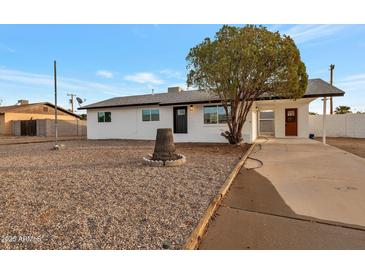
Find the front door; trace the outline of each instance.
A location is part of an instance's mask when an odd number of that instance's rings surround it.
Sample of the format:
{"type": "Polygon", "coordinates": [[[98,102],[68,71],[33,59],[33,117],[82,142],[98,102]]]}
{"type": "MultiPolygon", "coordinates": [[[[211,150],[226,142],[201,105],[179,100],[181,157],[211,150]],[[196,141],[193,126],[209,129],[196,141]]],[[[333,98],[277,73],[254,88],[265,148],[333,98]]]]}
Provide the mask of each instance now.
{"type": "Polygon", "coordinates": [[[289,109],[285,109],[285,135],[288,136],[297,136],[297,109],[295,108],[291,108],[289,109]]]}
{"type": "Polygon", "coordinates": [[[187,107],[185,106],[181,106],[183,107],[175,107],[173,108],[174,112],[174,133],[187,133],[187,107]]]}

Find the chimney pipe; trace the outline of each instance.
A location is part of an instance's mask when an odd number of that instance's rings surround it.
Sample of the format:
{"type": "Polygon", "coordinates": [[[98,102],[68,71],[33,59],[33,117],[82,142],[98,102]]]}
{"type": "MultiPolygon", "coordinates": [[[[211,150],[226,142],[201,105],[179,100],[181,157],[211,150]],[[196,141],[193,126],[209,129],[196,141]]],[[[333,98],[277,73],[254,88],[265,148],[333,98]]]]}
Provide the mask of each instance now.
{"type": "Polygon", "coordinates": [[[179,92],[183,91],[181,87],[168,87],[168,93],[175,92],[179,92]]]}
{"type": "Polygon", "coordinates": [[[25,105],[29,104],[29,101],[28,100],[20,99],[22,100],[18,100],[18,104],[21,105],[25,105]]]}

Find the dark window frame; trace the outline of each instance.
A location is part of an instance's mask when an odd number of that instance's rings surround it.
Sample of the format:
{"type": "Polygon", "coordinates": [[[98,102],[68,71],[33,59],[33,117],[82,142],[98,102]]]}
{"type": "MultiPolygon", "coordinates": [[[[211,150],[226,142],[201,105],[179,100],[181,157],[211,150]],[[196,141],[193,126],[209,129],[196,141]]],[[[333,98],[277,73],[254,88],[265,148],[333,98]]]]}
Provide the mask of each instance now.
{"type": "Polygon", "coordinates": [[[104,111],[102,112],[97,112],[97,115],[98,123],[108,123],[112,121],[111,114],[111,112],[109,111],[104,111]],[[102,117],[101,115],[102,113],[102,117]]]}
{"type": "Polygon", "coordinates": [[[150,108],[148,109],[142,109],[142,122],[153,122],[160,121],[160,109],[156,108],[150,108]],[[148,114],[144,114],[144,112],[148,112],[148,114]],[[146,115],[148,119],[145,119],[146,115]],[[158,113],[153,113],[153,112],[157,112],[158,113]]]}
{"type": "MultiPolygon", "coordinates": [[[[223,105],[205,105],[203,108],[203,121],[205,125],[218,125],[227,124],[228,118],[225,112],[223,105]],[[216,122],[207,122],[205,116],[206,112],[206,108],[216,108],[215,115],[216,113],[216,122]],[[222,109],[225,117],[225,119],[220,119],[220,109],[222,109]]],[[[230,110],[231,112],[230,106],[228,106],[229,112],[228,116],[229,114],[230,116],[230,110]]]]}

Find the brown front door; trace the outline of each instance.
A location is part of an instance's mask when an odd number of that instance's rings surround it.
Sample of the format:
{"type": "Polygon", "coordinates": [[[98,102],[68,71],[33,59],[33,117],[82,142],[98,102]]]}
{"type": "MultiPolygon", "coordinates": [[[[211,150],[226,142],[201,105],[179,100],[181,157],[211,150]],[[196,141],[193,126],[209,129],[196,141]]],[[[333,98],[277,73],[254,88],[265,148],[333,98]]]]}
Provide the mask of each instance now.
{"type": "Polygon", "coordinates": [[[285,135],[288,136],[297,136],[297,110],[296,108],[292,108],[290,109],[285,109],[285,135]]]}

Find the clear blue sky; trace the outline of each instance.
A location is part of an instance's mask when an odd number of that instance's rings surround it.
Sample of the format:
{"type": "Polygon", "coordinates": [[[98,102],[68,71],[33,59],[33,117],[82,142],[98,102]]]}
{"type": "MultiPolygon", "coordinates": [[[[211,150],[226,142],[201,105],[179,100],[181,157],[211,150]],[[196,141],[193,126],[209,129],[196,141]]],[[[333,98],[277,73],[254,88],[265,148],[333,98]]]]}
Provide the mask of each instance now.
{"type": "MultiPolygon", "coordinates": [[[[69,109],[67,93],[72,92],[91,103],[117,96],[150,93],[152,88],[157,92],[164,92],[168,86],[185,85],[186,73],[186,63],[185,58],[190,48],[208,36],[212,38],[221,25],[0,25],[0,98],[5,106],[16,103],[18,99],[27,99],[32,102],[41,101],[53,101],[53,60],[57,60],[59,83],[59,103],[69,109]]],[[[365,111],[365,25],[267,25],[269,29],[288,34],[294,38],[300,50],[310,78],[330,79],[328,68],[331,63],[336,65],[334,75],[334,84],[346,91],[345,97],[334,100],[335,106],[342,104],[349,105],[354,110],[365,111]]],[[[317,100],[309,105],[312,111],[321,112],[321,102],[317,100]]]]}

